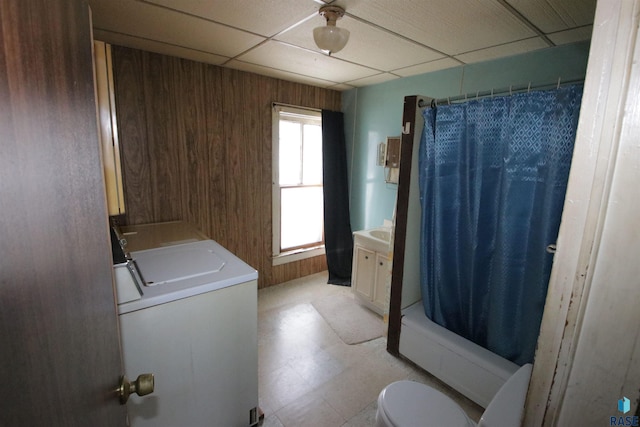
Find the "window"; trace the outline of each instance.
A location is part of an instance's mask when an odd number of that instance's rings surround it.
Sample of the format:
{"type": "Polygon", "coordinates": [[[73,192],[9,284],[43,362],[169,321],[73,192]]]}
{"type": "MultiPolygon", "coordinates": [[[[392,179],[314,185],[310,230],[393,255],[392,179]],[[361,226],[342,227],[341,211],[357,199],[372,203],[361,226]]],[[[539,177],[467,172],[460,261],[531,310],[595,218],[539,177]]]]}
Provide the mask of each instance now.
{"type": "Polygon", "coordinates": [[[273,117],[273,264],[275,265],[319,255],[324,252],[322,153],[322,133],[321,112],[280,105],[275,105],[273,117]]]}

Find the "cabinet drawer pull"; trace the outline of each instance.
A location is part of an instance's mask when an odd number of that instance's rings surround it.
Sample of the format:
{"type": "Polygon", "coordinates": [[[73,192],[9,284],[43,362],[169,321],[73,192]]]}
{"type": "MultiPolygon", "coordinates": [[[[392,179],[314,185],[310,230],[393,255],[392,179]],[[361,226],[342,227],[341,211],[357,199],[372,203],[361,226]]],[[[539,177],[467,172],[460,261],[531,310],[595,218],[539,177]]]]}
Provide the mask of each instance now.
{"type": "Polygon", "coordinates": [[[383,262],[380,262],[379,265],[382,266],[383,264],[383,262]]]}
{"type": "Polygon", "coordinates": [[[365,259],[369,259],[369,257],[367,256],[365,256],[365,259]]]}

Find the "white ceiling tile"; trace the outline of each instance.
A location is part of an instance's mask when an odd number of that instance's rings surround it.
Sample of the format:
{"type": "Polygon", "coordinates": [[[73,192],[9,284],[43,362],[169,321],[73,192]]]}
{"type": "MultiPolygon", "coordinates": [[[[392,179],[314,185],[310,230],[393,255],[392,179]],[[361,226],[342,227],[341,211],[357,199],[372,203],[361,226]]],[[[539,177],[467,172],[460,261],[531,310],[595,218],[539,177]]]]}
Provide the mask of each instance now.
{"type": "Polygon", "coordinates": [[[331,86],[327,87],[327,89],[330,89],[338,91],[342,91],[349,90],[354,88],[354,86],[347,84],[338,84],[331,86]]]}
{"type": "Polygon", "coordinates": [[[379,73],[369,68],[337,59],[327,55],[275,41],[269,41],[246,53],[237,58],[238,60],[255,64],[260,64],[272,68],[320,79],[336,82],[343,82],[358,79],[379,73]]]}
{"type": "Polygon", "coordinates": [[[393,70],[393,73],[405,77],[412,76],[440,70],[454,67],[462,65],[461,62],[452,58],[447,57],[441,59],[413,66],[400,69],[393,70]]]}
{"type": "Polygon", "coordinates": [[[595,10],[596,0],[506,0],[510,4],[537,27],[545,33],[553,32],[591,24],[593,21],[595,10]]]}
{"type": "Polygon", "coordinates": [[[264,38],[202,19],[169,11],[163,8],[133,0],[89,0],[92,10],[93,23],[96,30],[104,30],[141,39],[155,40],[170,45],[183,47],[223,56],[233,57],[245,51],[256,44],[262,42],[264,38]]]}
{"type": "Polygon", "coordinates": [[[567,44],[581,41],[590,39],[592,34],[593,29],[591,25],[587,26],[573,29],[550,34],[547,35],[551,41],[557,45],[567,44]]]}
{"type": "Polygon", "coordinates": [[[528,39],[480,50],[475,51],[455,56],[455,58],[466,63],[473,63],[495,59],[501,57],[510,56],[548,47],[547,43],[539,37],[528,39]]]}
{"type": "Polygon", "coordinates": [[[357,87],[362,87],[382,83],[400,78],[395,75],[388,73],[381,73],[373,76],[351,81],[347,82],[351,85],[357,87]]]}
{"type": "MultiPolygon", "coordinates": [[[[337,26],[342,27],[350,31],[350,38],[344,49],[334,54],[335,57],[383,71],[404,67],[441,58],[443,55],[425,47],[357,20],[346,16],[338,21],[337,26]]],[[[313,39],[312,33],[314,28],[325,25],[324,19],[318,15],[318,19],[312,19],[280,35],[276,39],[300,46],[319,51],[313,39]]]]}
{"type": "Polygon", "coordinates": [[[98,30],[94,30],[94,39],[116,45],[125,46],[141,50],[158,53],[215,65],[220,65],[227,61],[229,58],[204,52],[176,46],[169,45],[151,40],[138,38],[117,33],[111,33],[107,31],[98,30]]]}
{"type": "Polygon", "coordinates": [[[150,3],[154,3],[175,10],[194,15],[201,16],[210,20],[228,25],[267,37],[270,37],[312,15],[318,13],[319,5],[312,1],[284,0],[217,0],[213,1],[195,0],[144,0],[150,3]]]}
{"type": "Polygon", "coordinates": [[[284,80],[307,84],[326,88],[337,85],[335,82],[319,79],[309,77],[304,75],[292,73],[285,71],[236,60],[232,60],[225,64],[226,67],[253,73],[284,80]]]}
{"type": "Polygon", "coordinates": [[[400,0],[393,1],[385,0],[371,0],[364,2],[360,2],[347,7],[347,12],[368,21],[447,54],[452,55],[531,37],[536,34],[517,18],[494,0],[420,1],[409,2],[400,0]]]}

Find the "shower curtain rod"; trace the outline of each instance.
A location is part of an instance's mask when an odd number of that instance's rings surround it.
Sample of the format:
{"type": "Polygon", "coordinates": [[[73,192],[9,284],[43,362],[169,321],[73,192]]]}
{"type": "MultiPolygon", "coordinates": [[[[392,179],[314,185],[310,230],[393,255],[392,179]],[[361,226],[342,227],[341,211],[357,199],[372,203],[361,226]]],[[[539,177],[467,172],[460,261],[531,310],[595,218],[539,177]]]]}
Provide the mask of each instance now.
{"type": "Polygon", "coordinates": [[[418,104],[419,108],[431,107],[435,107],[438,105],[449,105],[453,103],[458,103],[465,102],[470,100],[496,96],[500,96],[508,94],[511,95],[514,93],[529,92],[532,90],[543,90],[547,89],[558,88],[562,85],[566,85],[584,83],[584,79],[563,81],[559,78],[557,84],[548,84],[532,86],[530,81],[527,86],[511,86],[507,88],[502,88],[498,90],[483,91],[479,91],[475,93],[469,93],[462,95],[457,95],[452,97],[433,99],[430,103],[420,100],[418,104]]]}

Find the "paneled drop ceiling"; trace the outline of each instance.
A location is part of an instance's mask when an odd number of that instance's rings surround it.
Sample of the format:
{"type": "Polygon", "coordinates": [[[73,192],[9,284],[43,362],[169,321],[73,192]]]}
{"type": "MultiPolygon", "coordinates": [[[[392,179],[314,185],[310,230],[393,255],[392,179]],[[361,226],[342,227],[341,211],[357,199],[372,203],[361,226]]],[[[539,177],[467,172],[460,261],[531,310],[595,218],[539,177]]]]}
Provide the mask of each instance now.
{"type": "Polygon", "coordinates": [[[595,0],[273,0],[87,0],[92,8],[95,38],[114,44],[146,50],[307,84],[339,90],[379,83],[399,78],[589,39],[591,35],[595,0]],[[337,24],[351,32],[349,41],[343,50],[330,57],[314,46],[312,28],[325,25],[325,21],[317,12],[323,4],[339,5],[347,11],[337,24]]]}

